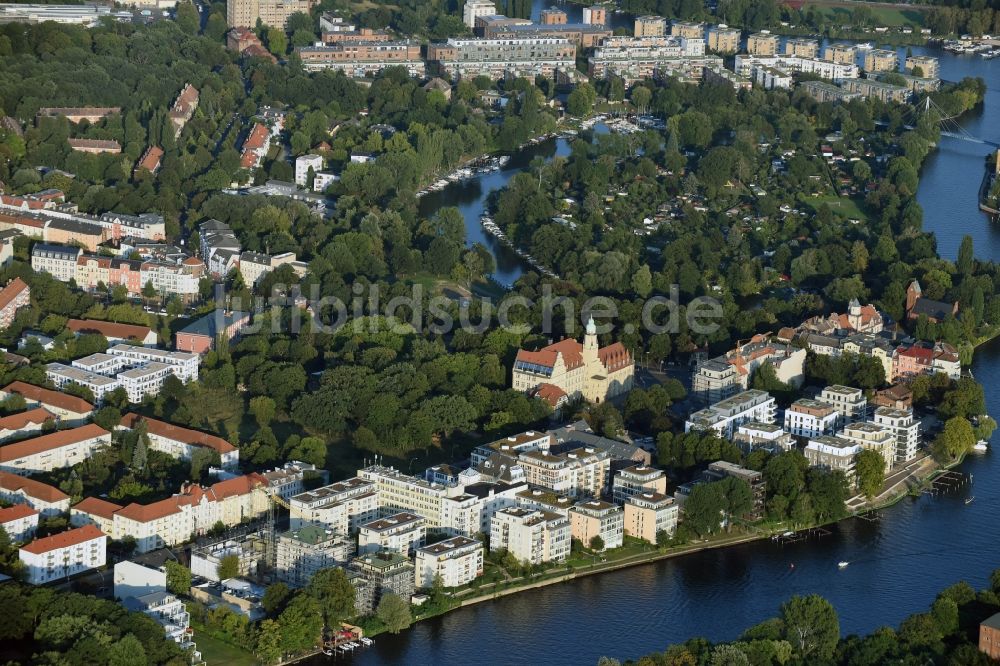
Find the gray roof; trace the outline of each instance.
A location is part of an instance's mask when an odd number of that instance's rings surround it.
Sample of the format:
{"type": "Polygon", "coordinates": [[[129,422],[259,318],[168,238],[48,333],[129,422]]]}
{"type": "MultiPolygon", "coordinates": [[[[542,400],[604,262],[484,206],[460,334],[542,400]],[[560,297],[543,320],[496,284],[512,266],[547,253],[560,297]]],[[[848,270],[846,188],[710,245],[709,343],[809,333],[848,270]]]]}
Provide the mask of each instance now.
{"type": "Polygon", "coordinates": [[[632,460],[641,449],[631,444],[597,435],[590,431],[589,425],[585,421],[581,420],[549,432],[555,437],[557,444],[563,450],[569,450],[583,446],[591,447],[608,453],[613,459],[626,460],[632,460]]]}

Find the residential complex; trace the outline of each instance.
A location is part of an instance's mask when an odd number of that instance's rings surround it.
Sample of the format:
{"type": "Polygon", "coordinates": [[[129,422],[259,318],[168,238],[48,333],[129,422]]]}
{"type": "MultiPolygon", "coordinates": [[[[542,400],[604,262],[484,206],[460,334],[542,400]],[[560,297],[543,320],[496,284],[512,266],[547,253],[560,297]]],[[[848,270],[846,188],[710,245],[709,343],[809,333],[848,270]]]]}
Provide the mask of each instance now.
{"type": "Polygon", "coordinates": [[[33,537],[38,525],[39,512],[27,504],[20,503],[0,509],[0,525],[12,543],[20,543],[28,541],[33,537]]]}
{"type": "Polygon", "coordinates": [[[623,526],[624,534],[656,544],[661,533],[671,536],[676,532],[678,521],[679,508],[673,498],[659,492],[643,492],[629,497],[624,503],[623,526]]]}
{"type": "Polygon", "coordinates": [[[693,430],[714,431],[719,435],[731,439],[739,426],[750,422],[773,423],[775,419],[776,405],[774,398],[764,391],[750,389],[691,414],[685,423],[685,433],[693,430]]]}
{"type": "Polygon", "coordinates": [[[351,580],[356,589],[356,609],[361,614],[370,614],[374,612],[384,594],[390,592],[405,600],[409,600],[415,590],[415,568],[410,558],[398,553],[387,552],[359,556],[351,561],[348,568],[350,574],[356,577],[351,580]],[[363,585],[358,584],[363,581],[363,585]]]}
{"type": "Polygon", "coordinates": [[[908,462],[916,457],[920,436],[920,421],[915,418],[911,409],[897,409],[889,407],[877,407],[874,412],[873,422],[889,429],[895,435],[895,460],[896,464],[908,462]]]}
{"type": "Polygon", "coordinates": [[[510,507],[497,512],[492,518],[490,534],[490,550],[507,550],[520,562],[534,565],[552,562],[562,562],[569,556],[571,544],[571,529],[569,520],[564,516],[556,513],[515,507],[510,507]]]}
{"type": "Polygon", "coordinates": [[[336,534],[333,530],[318,524],[305,524],[277,536],[275,568],[279,579],[293,587],[304,587],[318,571],[346,563],[354,554],[354,544],[342,535],[336,534]]]}
{"type": "Polygon", "coordinates": [[[19,558],[26,568],[28,584],[37,585],[67,578],[76,574],[103,566],[106,561],[106,547],[107,537],[96,527],[90,525],[72,529],[34,541],[19,548],[19,558]]]}
{"type": "Polygon", "coordinates": [[[739,344],[724,355],[700,363],[692,381],[692,394],[704,403],[718,402],[748,388],[754,372],[765,363],[771,366],[778,380],[796,387],[802,385],[806,351],[784,343],[773,342],[768,335],[756,335],[748,342],[739,344]]]}
{"type": "Polygon", "coordinates": [[[667,481],[665,473],[661,470],[655,468],[643,466],[634,466],[620,470],[615,474],[612,484],[612,490],[613,498],[616,503],[623,504],[631,497],[638,494],[653,492],[661,494],[666,494],[667,481]]]}
{"type": "Polygon", "coordinates": [[[848,482],[853,488],[856,483],[855,472],[857,454],[864,449],[862,445],[838,436],[828,435],[823,435],[810,439],[803,452],[810,465],[831,471],[842,471],[847,476],[848,482]]]}
{"type": "Polygon", "coordinates": [[[0,292],[0,329],[4,329],[10,326],[13,321],[15,316],[20,309],[30,305],[30,288],[24,281],[19,278],[13,278],[0,292]]]}
{"type": "Polygon", "coordinates": [[[376,74],[386,68],[396,66],[403,66],[410,76],[419,77],[424,75],[425,67],[424,61],[421,57],[420,43],[412,41],[347,41],[324,45],[297,47],[296,52],[307,70],[314,71],[329,69],[343,71],[347,76],[362,77],[376,74]]]}
{"type": "Polygon", "coordinates": [[[66,430],[62,430],[0,446],[0,470],[26,476],[41,472],[47,472],[72,466],[85,460],[102,448],[111,445],[111,434],[93,423],[66,430]]]}
{"type": "Polygon", "coordinates": [[[438,75],[447,75],[455,79],[483,76],[499,79],[509,75],[533,77],[539,75],[552,78],[558,69],[569,71],[575,68],[576,47],[569,39],[555,37],[527,37],[523,38],[483,39],[451,38],[445,43],[433,43],[427,46],[427,59],[438,75]]]}
{"type": "Polygon", "coordinates": [[[416,550],[424,545],[426,536],[425,520],[416,514],[405,512],[400,512],[360,525],[358,535],[358,551],[361,555],[379,552],[383,550],[397,552],[410,557],[416,550]]]}
{"type": "Polygon", "coordinates": [[[893,71],[898,70],[898,57],[896,51],[892,50],[878,49],[871,49],[866,52],[864,59],[864,68],[866,72],[893,71]]]}
{"type": "Polygon", "coordinates": [[[284,28],[288,18],[293,14],[300,12],[308,15],[315,0],[229,0],[226,4],[226,22],[229,27],[235,27],[254,28],[259,21],[268,26],[280,28],[284,28]]]}
{"type": "Polygon", "coordinates": [[[356,534],[362,524],[375,520],[379,514],[379,498],[375,483],[356,477],[345,480],[292,496],[289,501],[291,508],[291,527],[295,528],[304,522],[317,522],[329,526],[340,534],[356,534]]]}
{"type": "Polygon", "coordinates": [[[431,588],[439,579],[444,587],[457,587],[468,583],[483,573],[483,543],[461,535],[420,548],[416,552],[415,564],[416,574],[416,586],[420,588],[431,588]]]}
{"type": "Polygon", "coordinates": [[[834,433],[841,419],[839,412],[832,406],[824,402],[804,398],[795,401],[784,413],[784,429],[794,436],[804,438],[810,438],[834,433]]]}
{"type": "Polygon", "coordinates": [[[128,413],[122,417],[119,427],[124,430],[135,430],[141,428],[149,439],[150,449],[162,452],[179,459],[190,460],[197,450],[207,450],[218,454],[222,469],[235,470],[239,464],[239,449],[220,437],[172,424],[150,417],[141,416],[135,413],[128,413]]]}
{"type": "Polygon", "coordinates": [[[706,44],[707,50],[715,53],[730,54],[737,52],[740,47],[741,32],[737,29],[732,29],[725,25],[710,26],[707,31],[706,44]]]}
{"type": "Polygon", "coordinates": [[[0,471],[0,500],[14,504],[24,504],[39,512],[42,517],[55,517],[70,510],[70,497],[56,487],[13,473],[0,471]]]}
{"type": "Polygon", "coordinates": [[[623,543],[624,527],[624,512],[621,506],[595,499],[575,505],[568,510],[572,534],[572,538],[577,539],[586,547],[590,547],[594,538],[599,536],[603,544],[603,549],[620,547],[623,543]]]}

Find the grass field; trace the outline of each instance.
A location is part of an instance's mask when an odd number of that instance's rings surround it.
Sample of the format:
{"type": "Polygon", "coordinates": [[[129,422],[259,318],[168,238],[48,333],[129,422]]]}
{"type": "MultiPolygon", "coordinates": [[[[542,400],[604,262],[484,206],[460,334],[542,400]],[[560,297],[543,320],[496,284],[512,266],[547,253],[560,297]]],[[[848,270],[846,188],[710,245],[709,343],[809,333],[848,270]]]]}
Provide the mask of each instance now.
{"type": "Polygon", "coordinates": [[[801,200],[804,205],[812,209],[814,213],[825,203],[830,206],[832,212],[847,219],[859,219],[863,221],[868,221],[868,214],[864,211],[863,202],[860,198],[840,197],[831,194],[817,197],[803,197],[801,200]]]}
{"type": "Polygon", "coordinates": [[[195,639],[198,649],[202,654],[204,660],[208,666],[256,666],[257,660],[249,653],[212,637],[205,633],[196,631],[195,639]]]}
{"type": "MultiPolygon", "coordinates": [[[[871,11],[875,25],[891,27],[910,25],[916,27],[924,27],[924,14],[922,10],[916,9],[867,5],[871,11]]],[[[827,3],[821,0],[817,2],[809,2],[809,6],[821,9],[831,24],[838,25],[850,25],[853,6],[866,4],[833,0],[827,3]]]]}

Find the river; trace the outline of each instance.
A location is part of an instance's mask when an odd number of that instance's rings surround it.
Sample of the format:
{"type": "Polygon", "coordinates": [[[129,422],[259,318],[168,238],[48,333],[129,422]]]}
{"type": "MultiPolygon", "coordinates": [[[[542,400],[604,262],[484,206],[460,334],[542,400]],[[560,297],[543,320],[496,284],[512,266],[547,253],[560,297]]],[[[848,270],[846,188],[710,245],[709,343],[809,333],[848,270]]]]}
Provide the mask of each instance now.
{"type": "MultiPolygon", "coordinates": [[[[466,608],[419,624],[397,636],[379,635],[374,646],[337,660],[363,665],[386,664],[594,664],[601,655],[631,659],[696,635],[716,640],[735,639],[743,629],[777,614],[780,604],[793,594],[819,593],[831,601],[839,613],[843,634],[867,633],[882,625],[896,626],[907,615],[925,610],[940,590],[961,578],[981,589],[1000,562],[996,557],[996,508],[1000,499],[1000,468],[993,454],[968,459],[960,469],[975,475],[972,485],[954,495],[908,499],[885,511],[879,523],[853,519],[834,526],[832,536],[783,547],[767,541],[700,553],[555,585],[466,608]],[[840,560],[852,562],[845,570],[836,568],[840,560]],[[966,496],[975,495],[975,502],[965,505],[966,496]]],[[[941,255],[954,259],[963,234],[973,235],[977,257],[1000,260],[1000,231],[977,209],[977,191],[988,146],[943,137],[940,148],[925,162],[917,198],[924,208],[924,227],[936,234],[941,255]]],[[[914,48],[941,57],[942,78],[955,81],[964,76],[984,76],[990,89],[983,107],[962,118],[963,125],[973,134],[996,141],[1000,134],[1000,61],[914,48]]],[[[972,371],[985,384],[989,413],[1000,415],[1000,340],[977,350],[972,371]]],[[[508,171],[488,176],[477,186],[463,186],[455,204],[478,215],[485,193],[506,181],[523,160],[512,160],[508,171]]],[[[565,142],[551,142],[531,149],[528,155],[565,152],[565,142]]]]}

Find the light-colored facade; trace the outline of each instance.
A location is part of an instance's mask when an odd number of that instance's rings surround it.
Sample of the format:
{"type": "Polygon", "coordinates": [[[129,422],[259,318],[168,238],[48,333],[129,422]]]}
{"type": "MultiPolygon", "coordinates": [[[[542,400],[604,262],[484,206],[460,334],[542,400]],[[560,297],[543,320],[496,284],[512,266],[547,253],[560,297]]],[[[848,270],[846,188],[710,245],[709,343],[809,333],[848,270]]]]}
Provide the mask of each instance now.
{"type": "Polygon", "coordinates": [[[856,48],[853,44],[845,43],[834,43],[826,46],[823,51],[823,58],[836,63],[845,64],[855,64],[857,56],[856,48]]]}
{"type": "Polygon", "coordinates": [[[89,525],[63,532],[31,542],[19,549],[19,558],[26,568],[28,584],[37,585],[67,578],[79,573],[103,566],[106,562],[106,546],[107,538],[96,526],[89,525]]]}
{"type": "Polygon", "coordinates": [[[702,23],[674,20],[671,24],[670,35],[692,39],[703,39],[705,36],[705,25],[702,23]]]}
{"type": "Polygon", "coordinates": [[[496,4],[491,0],[466,0],[463,9],[463,22],[470,30],[476,27],[476,18],[480,16],[489,16],[497,14],[496,4]]]}
{"type": "Polygon", "coordinates": [[[307,187],[308,181],[309,169],[311,168],[315,174],[322,170],[323,166],[323,159],[320,155],[310,154],[295,157],[295,181],[298,186],[303,187],[307,187]]]}
{"type": "Polygon", "coordinates": [[[379,514],[378,494],[374,483],[357,477],[353,477],[348,479],[292,496],[289,501],[291,507],[290,516],[290,524],[293,529],[306,522],[317,522],[333,528],[340,534],[355,534],[361,525],[377,519],[379,514]]]}
{"type": "Polygon", "coordinates": [[[837,82],[845,80],[858,78],[859,74],[858,67],[854,64],[843,64],[821,59],[782,55],[768,57],[737,54],[734,65],[734,70],[741,74],[750,74],[755,67],[769,67],[789,73],[795,72],[813,74],[837,82]]]}
{"type": "Polygon", "coordinates": [[[877,49],[871,49],[865,54],[864,63],[864,68],[866,72],[896,71],[899,65],[897,52],[893,50],[877,49]]]}
{"type": "Polygon", "coordinates": [[[793,80],[791,74],[782,69],[775,67],[760,65],[756,65],[751,69],[750,74],[751,78],[755,84],[767,90],[782,89],[791,89],[793,80]]]}
{"type": "Polygon", "coordinates": [[[594,78],[620,77],[626,84],[649,78],[661,79],[671,76],[690,82],[701,81],[706,68],[718,70],[724,66],[720,56],[705,55],[705,41],[701,39],[678,38],[670,36],[650,42],[651,38],[615,38],[607,40],[600,46],[596,48],[588,60],[588,74],[594,78]]]}
{"type": "Polygon", "coordinates": [[[494,551],[504,549],[508,551],[521,562],[534,565],[552,562],[562,562],[568,557],[571,549],[571,530],[569,520],[564,516],[555,513],[512,507],[497,512],[492,518],[490,536],[490,549],[494,551]]]}
{"type": "Polygon", "coordinates": [[[879,407],[874,410],[873,423],[889,428],[894,433],[896,441],[895,456],[895,464],[902,464],[915,459],[920,439],[920,421],[915,419],[911,409],[896,409],[888,407],[879,407]]]}
{"type": "Polygon", "coordinates": [[[296,51],[307,71],[318,71],[328,69],[338,70],[349,76],[362,77],[376,74],[389,67],[403,66],[411,77],[422,77],[425,72],[425,64],[420,54],[420,43],[413,41],[366,41],[342,42],[326,45],[298,47],[296,51]]]}
{"type": "Polygon", "coordinates": [[[372,482],[377,489],[379,506],[383,511],[410,512],[422,517],[426,520],[426,529],[431,530],[439,529],[443,526],[442,507],[445,497],[461,494],[460,489],[429,482],[422,479],[404,474],[392,468],[372,466],[358,471],[358,476],[363,480],[372,482]]]}
{"type": "Polygon", "coordinates": [[[280,28],[285,28],[287,20],[292,14],[300,12],[308,15],[315,0],[229,0],[226,4],[226,18],[228,27],[235,27],[254,28],[258,20],[268,26],[280,28]]]}
{"type": "Polygon", "coordinates": [[[733,438],[734,443],[738,444],[747,454],[755,449],[760,448],[776,453],[790,450],[795,447],[795,441],[790,434],[786,433],[781,425],[774,423],[747,422],[739,426],[733,438]]]}
{"type": "Polygon", "coordinates": [[[650,37],[663,36],[667,34],[667,20],[663,17],[651,15],[637,17],[634,21],[634,37],[650,37]]]}
{"type": "Polygon", "coordinates": [[[456,79],[484,76],[494,79],[500,79],[507,75],[553,77],[558,70],[570,70],[575,69],[576,47],[569,39],[554,37],[526,37],[497,39],[451,38],[444,43],[432,43],[427,46],[427,60],[435,66],[438,73],[456,79]]]}
{"type": "Polygon", "coordinates": [[[400,512],[360,525],[358,536],[358,550],[359,554],[375,553],[384,550],[395,552],[410,556],[419,548],[424,545],[426,538],[426,528],[424,519],[414,513],[400,512]]]}
{"type": "Polygon", "coordinates": [[[685,423],[685,433],[693,430],[714,431],[721,436],[731,439],[737,427],[750,422],[773,423],[775,419],[776,405],[774,398],[764,391],[750,389],[690,415],[685,423]]]}
{"type": "Polygon", "coordinates": [[[141,416],[135,413],[127,413],[122,419],[119,425],[119,429],[130,430],[141,426],[148,437],[151,449],[184,460],[190,460],[197,450],[206,449],[213,451],[219,455],[221,468],[234,471],[239,465],[239,449],[222,438],[199,431],[168,423],[154,418],[141,416]]]}
{"type": "Polygon", "coordinates": [[[600,537],[603,542],[603,549],[619,548],[623,543],[624,529],[624,511],[622,507],[599,500],[591,500],[571,507],[568,512],[571,526],[572,537],[581,541],[585,547],[590,547],[593,537],[600,537]]]}
{"type": "Polygon", "coordinates": [[[275,568],[278,578],[293,587],[304,587],[318,571],[346,563],[354,554],[353,544],[343,536],[335,534],[333,530],[317,524],[307,524],[278,535],[276,547],[276,561],[275,568]]]}
{"type": "Polygon", "coordinates": [[[899,86],[874,79],[857,79],[845,80],[842,85],[847,91],[857,93],[867,98],[874,98],[884,102],[906,103],[912,97],[911,89],[907,86],[899,86]]]}
{"type": "Polygon", "coordinates": [[[784,54],[786,55],[813,59],[819,57],[819,41],[812,39],[795,38],[786,40],[784,47],[784,54]]]}
{"type": "Polygon", "coordinates": [[[619,470],[615,475],[612,484],[612,494],[615,503],[624,504],[631,496],[650,492],[662,494],[666,494],[667,482],[665,473],[661,470],[644,466],[635,466],[619,470]]]}
{"type": "Polygon", "coordinates": [[[715,26],[710,26],[707,31],[707,49],[712,52],[724,54],[731,54],[737,52],[740,46],[741,33],[740,30],[730,28],[724,25],[717,25],[715,26]]]}
{"type": "Polygon", "coordinates": [[[938,79],[940,76],[940,68],[938,58],[930,56],[908,55],[905,61],[905,71],[913,76],[914,69],[920,68],[920,78],[931,79],[938,79]]]}
{"type": "Polygon", "coordinates": [[[30,288],[24,281],[19,278],[13,278],[0,292],[0,330],[9,327],[13,321],[18,310],[29,305],[30,305],[30,288]]]}
{"type": "Polygon", "coordinates": [[[31,266],[34,271],[48,273],[58,280],[64,282],[68,282],[75,278],[77,261],[83,250],[78,247],[51,245],[36,243],[32,248],[31,266]]]}
{"type": "Polygon", "coordinates": [[[817,101],[821,103],[842,103],[863,97],[858,93],[850,92],[839,86],[822,81],[804,81],[799,84],[799,87],[804,90],[817,101]]]}
{"type": "Polygon", "coordinates": [[[0,509],[0,525],[12,543],[21,543],[30,540],[34,535],[37,528],[40,513],[27,504],[18,503],[12,506],[0,509]]]}
{"type": "Polygon", "coordinates": [[[750,55],[766,57],[778,55],[779,39],[776,35],[765,32],[760,32],[749,35],[747,39],[747,51],[750,55]]]}
{"type": "Polygon", "coordinates": [[[553,454],[540,451],[529,451],[521,454],[518,460],[525,472],[528,486],[575,498],[580,497],[599,497],[608,483],[610,472],[610,457],[606,452],[586,447],[557,454],[553,454]]]}
{"type": "Polygon", "coordinates": [[[818,400],[833,407],[841,417],[838,424],[841,426],[851,422],[865,420],[867,413],[867,399],[861,389],[839,385],[831,385],[823,389],[819,396],[818,400]]]}
{"type": "Polygon", "coordinates": [[[0,471],[0,500],[16,504],[25,504],[37,511],[44,517],[52,517],[68,512],[70,508],[70,497],[55,487],[30,478],[7,472],[0,471]]]}
{"type": "Polygon", "coordinates": [[[60,363],[50,363],[45,367],[46,378],[62,391],[68,384],[74,384],[90,390],[93,395],[96,404],[101,404],[106,394],[118,388],[120,384],[118,380],[93,372],[76,367],[67,366],[60,363]]]}
{"type": "Polygon", "coordinates": [[[860,444],[833,435],[823,435],[809,440],[803,452],[810,465],[830,471],[842,471],[846,476],[851,487],[856,485],[856,464],[857,454],[864,449],[860,444]]]}
{"type": "Polygon", "coordinates": [[[765,363],[771,365],[778,380],[797,388],[801,386],[804,379],[804,365],[807,354],[805,350],[787,344],[771,341],[768,335],[755,335],[747,342],[739,344],[725,354],[701,363],[692,379],[692,394],[704,404],[715,403],[730,397],[740,391],[749,388],[754,372],[765,363]]]}
{"type": "Polygon", "coordinates": [[[456,587],[467,584],[483,573],[484,545],[475,539],[462,536],[458,536],[418,549],[415,557],[416,579],[416,586],[420,588],[431,588],[436,579],[440,579],[444,587],[456,587]]]}
{"type": "Polygon", "coordinates": [[[154,362],[163,364],[171,367],[173,373],[184,383],[198,379],[198,370],[201,358],[198,354],[187,352],[173,351],[130,345],[116,345],[108,349],[108,353],[127,359],[132,367],[137,367],[154,362]]]}
{"type": "Polygon", "coordinates": [[[654,492],[646,492],[629,497],[624,506],[624,534],[656,544],[658,535],[663,532],[671,536],[676,532],[678,521],[679,508],[674,499],[662,493],[654,492]]]}
{"type": "Polygon", "coordinates": [[[886,464],[885,471],[891,470],[895,463],[896,447],[896,439],[895,434],[888,426],[867,422],[850,423],[838,433],[839,437],[859,445],[864,449],[874,451],[883,457],[886,464]]]}
{"type": "Polygon", "coordinates": [[[840,421],[840,415],[834,407],[824,402],[810,399],[798,399],[784,413],[784,429],[794,436],[804,438],[813,438],[822,435],[833,435],[840,421]]]}
{"type": "Polygon", "coordinates": [[[84,461],[97,451],[111,444],[111,434],[93,423],[71,429],[58,431],[37,437],[0,446],[0,470],[26,476],[41,472],[47,472],[71,466],[84,461]]]}

